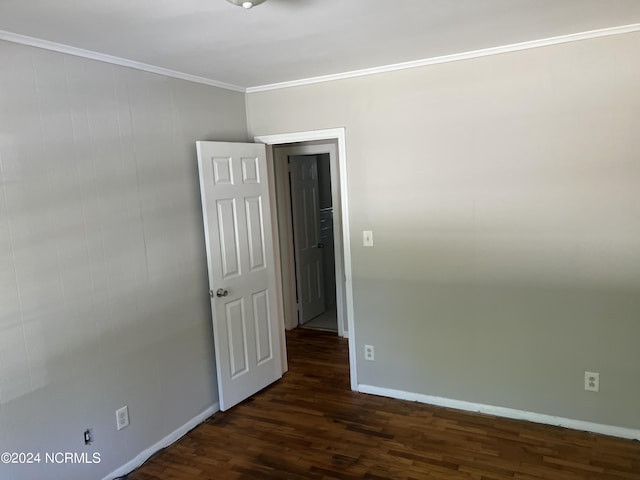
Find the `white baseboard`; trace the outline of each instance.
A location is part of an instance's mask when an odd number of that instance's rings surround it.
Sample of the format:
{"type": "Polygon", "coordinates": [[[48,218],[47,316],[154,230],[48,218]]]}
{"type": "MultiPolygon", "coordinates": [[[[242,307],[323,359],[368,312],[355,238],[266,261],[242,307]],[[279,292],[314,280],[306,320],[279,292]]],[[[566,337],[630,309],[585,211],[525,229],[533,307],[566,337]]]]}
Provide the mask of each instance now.
{"type": "Polygon", "coordinates": [[[218,402],[211,406],[165,437],[139,454],[133,459],[104,477],[103,480],[112,480],[125,475],[131,472],[140,466],[155,453],[175,442],[191,430],[220,410],[218,402]]]}
{"type": "Polygon", "coordinates": [[[415,393],[392,389],[360,384],[357,390],[362,393],[370,394],[428,404],[466,411],[477,412],[507,418],[524,420],[536,423],[563,427],[629,439],[640,440],[640,430],[601,424],[543,414],[496,406],[475,403],[415,393]]]}

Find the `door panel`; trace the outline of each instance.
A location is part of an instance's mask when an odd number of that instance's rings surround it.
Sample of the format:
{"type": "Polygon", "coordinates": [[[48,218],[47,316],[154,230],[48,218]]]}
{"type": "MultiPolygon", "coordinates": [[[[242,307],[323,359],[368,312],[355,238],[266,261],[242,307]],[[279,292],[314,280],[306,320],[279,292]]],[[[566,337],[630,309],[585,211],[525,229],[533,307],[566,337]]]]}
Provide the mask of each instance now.
{"type": "Polygon", "coordinates": [[[226,199],[217,201],[217,205],[219,232],[219,247],[221,251],[222,269],[222,278],[225,279],[240,275],[240,260],[239,255],[240,249],[239,240],[237,234],[237,212],[235,204],[235,199],[226,199]]]}
{"type": "Polygon", "coordinates": [[[265,145],[215,142],[197,142],[198,160],[211,297],[216,362],[221,410],[228,409],[281,377],[282,371],[279,327],[275,313],[275,274],[266,167],[265,145]]]}
{"type": "Polygon", "coordinates": [[[296,271],[299,311],[299,323],[305,323],[325,311],[322,244],[320,240],[319,199],[317,167],[317,159],[315,155],[290,156],[292,209],[294,240],[294,252],[296,263],[296,271]]]}
{"type": "Polygon", "coordinates": [[[247,341],[245,323],[245,316],[243,303],[243,299],[239,299],[225,304],[225,319],[227,327],[229,346],[229,355],[231,378],[234,379],[247,372],[248,359],[247,358],[247,341]]]}
{"type": "Polygon", "coordinates": [[[257,362],[260,364],[271,360],[273,356],[273,349],[271,341],[271,323],[267,291],[264,291],[253,294],[253,306],[256,338],[257,356],[257,362]]]}
{"type": "Polygon", "coordinates": [[[245,198],[245,209],[247,216],[247,226],[249,242],[249,249],[250,265],[251,271],[255,271],[266,268],[265,261],[264,228],[262,203],[260,197],[245,198]]]}

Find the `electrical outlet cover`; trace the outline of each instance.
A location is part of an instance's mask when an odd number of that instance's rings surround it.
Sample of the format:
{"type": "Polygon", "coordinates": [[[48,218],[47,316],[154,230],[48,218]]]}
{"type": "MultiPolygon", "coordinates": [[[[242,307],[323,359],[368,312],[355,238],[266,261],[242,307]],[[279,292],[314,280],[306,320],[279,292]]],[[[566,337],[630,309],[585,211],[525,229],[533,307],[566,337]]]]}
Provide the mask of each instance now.
{"type": "Polygon", "coordinates": [[[364,354],[365,360],[373,361],[374,359],[374,347],[371,345],[365,345],[364,348],[364,354]]]}
{"type": "Polygon", "coordinates": [[[599,373],[591,372],[585,372],[584,383],[584,389],[587,391],[599,392],[599,373]]]}

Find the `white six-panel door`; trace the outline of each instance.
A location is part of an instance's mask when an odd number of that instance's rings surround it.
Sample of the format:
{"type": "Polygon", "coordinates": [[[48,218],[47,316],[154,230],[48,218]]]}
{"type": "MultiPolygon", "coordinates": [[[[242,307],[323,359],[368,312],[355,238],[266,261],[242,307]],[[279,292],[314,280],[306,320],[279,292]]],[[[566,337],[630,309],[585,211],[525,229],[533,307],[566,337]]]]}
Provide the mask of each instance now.
{"type": "Polygon", "coordinates": [[[221,410],[226,410],[280,378],[282,374],[279,322],[276,315],[274,255],[273,251],[268,189],[265,146],[261,144],[252,144],[217,142],[197,142],[198,161],[208,267],[217,372],[221,410]]]}
{"type": "Polygon", "coordinates": [[[294,239],[294,250],[296,266],[296,276],[298,299],[299,323],[305,323],[325,311],[325,304],[322,243],[320,238],[319,197],[317,156],[313,155],[289,156],[291,179],[291,190],[294,239]]]}

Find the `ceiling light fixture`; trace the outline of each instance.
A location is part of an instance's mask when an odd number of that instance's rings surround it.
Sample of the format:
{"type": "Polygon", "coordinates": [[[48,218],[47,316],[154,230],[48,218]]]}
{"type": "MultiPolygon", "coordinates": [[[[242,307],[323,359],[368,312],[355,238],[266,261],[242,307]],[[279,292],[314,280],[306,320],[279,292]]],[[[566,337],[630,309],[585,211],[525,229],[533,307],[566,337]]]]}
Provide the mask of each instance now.
{"type": "Polygon", "coordinates": [[[229,2],[237,6],[240,6],[246,9],[249,9],[260,4],[264,3],[266,0],[250,0],[252,1],[244,0],[226,0],[229,2]]]}

